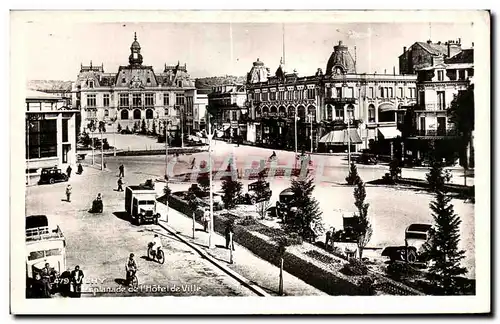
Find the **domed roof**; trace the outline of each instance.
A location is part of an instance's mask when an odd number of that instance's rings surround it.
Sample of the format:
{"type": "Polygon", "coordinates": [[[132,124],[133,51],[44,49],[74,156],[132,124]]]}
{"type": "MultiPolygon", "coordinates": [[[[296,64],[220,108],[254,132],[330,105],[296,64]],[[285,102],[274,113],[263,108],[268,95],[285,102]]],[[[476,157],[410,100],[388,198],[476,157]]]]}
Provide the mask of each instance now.
{"type": "Polygon", "coordinates": [[[139,42],[137,40],[136,34],[134,31],[134,41],[131,45],[131,50],[140,50],[141,48],[139,42]]]}
{"type": "Polygon", "coordinates": [[[264,62],[260,61],[258,57],[257,59],[254,63],[253,61],[253,66],[264,66],[264,62]]]}
{"type": "Polygon", "coordinates": [[[326,74],[329,75],[333,73],[355,73],[355,64],[353,58],[349,52],[348,47],[342,44],[340,40],[338,45],[334,46],[334,50],[329,59],[327,65],[326,70],[326,74]]]}

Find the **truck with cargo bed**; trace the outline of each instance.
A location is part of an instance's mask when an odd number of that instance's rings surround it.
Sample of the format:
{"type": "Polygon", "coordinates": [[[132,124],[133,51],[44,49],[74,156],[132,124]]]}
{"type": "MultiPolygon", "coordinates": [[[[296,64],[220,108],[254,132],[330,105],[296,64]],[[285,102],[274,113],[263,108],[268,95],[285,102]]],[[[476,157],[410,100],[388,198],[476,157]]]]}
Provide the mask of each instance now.
{"type": "Polygon", "coordinates": [[[160,217],[160,215],[156,210],[156,192],[153,186],[145,184],[147,185],[135,185],[127,186],[125,190],[125,208],[130,217],[131,222],[138,225],[146,223],[152,223],[157,224],[160,217]]]}

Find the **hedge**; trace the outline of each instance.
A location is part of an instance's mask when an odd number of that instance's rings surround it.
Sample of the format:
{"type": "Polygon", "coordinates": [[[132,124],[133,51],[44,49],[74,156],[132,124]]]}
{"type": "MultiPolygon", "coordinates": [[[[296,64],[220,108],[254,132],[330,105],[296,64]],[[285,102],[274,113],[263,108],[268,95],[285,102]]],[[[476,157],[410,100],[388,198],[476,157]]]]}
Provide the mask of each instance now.
{"type": "MultiPolygon", "coordinates": [[[[366,288],[359,286],[354,283],[355,279],[349,280],[349,277],[331,269],[327,269],[311,262],[294,252],[287,251],[284,255],[284,270],[313,286],[331,295],[361,295],[366,294],[366,288]]],[[[277,253],[277,244],[271,240],[286,234],[280,229],[268,227],[260,223],[244,225],[235,222],[234,227],[234,241],[246,248],[256,255],[278,267],[281,262],[277,253]],[[269,240],[264,239],[260,236],[266,236],[269,240]]],[[[382,280],[383,284],[381,287],[384,292],[397,291],[401,295],[414,295],[419,293],[398,283],[392,284],[392,280],[382,280]]],[[[225,228],[227,220],[236,220],[241,218],[229,212],[222,215],[214,215],[214,230],[220,234],[224,235],[225,228]]],[[[184,200],[179,197],[174,193],[168,197],[169,206],[186,215],[192,215],[192,211],[184,200]]],[[[322,254],[326,258],[330,258],[324,251],[312,245],[310,250],[314,250],[314,254],[322,254]]],[[[201,212],[194,215],[197,222],[201,221],[201,212]]],[[[161,203],[165,201],[165,196],[158,199],[161,203]]],[[[307,251],[304,256],[311,251],[307,251]]]]}

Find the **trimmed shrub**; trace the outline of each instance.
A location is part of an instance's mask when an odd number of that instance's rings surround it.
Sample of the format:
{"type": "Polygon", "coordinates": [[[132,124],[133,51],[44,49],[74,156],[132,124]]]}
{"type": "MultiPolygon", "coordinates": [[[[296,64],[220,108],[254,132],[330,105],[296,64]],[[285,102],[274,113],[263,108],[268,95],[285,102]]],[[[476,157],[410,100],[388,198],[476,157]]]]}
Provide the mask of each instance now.
{"type": "Polygon", "coordinates": [[[368,273],[368,269],[366,265],[361,261],[357,259],[353,258],[349,259],[349,263],[344,265],[344,266],[341,270],[342,273],[348,275],[367,275],[368,273]]]}

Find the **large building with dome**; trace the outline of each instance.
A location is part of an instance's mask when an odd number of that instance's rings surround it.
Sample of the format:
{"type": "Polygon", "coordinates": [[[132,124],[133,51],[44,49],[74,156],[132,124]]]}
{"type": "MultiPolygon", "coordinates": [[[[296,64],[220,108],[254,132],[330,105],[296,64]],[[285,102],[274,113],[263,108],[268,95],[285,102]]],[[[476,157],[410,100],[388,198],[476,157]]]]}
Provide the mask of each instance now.
{"type": "Polygon", "coordinates": [[[316,74],[309,76],[299,76],[297,71],[288,72],[282,60],[274,73],[260,60],[256,60],[247,76],[247,105],[249,122],[247,134],[247,140],[263,146],[294,149],[297,137],[297,149],[309,151],[312,143],[313,151],[326,151],[345,150],[348,138],[354,149],[368,148],[371,142],[385,143],[387,154],[391,149],[391,140],[401,134],[397,129],[398,112],[403,112],[405,107],[416,103],[416,75],[378,74],[357,73],[355,60],[347,47],[340,41],[334,48],[327,62],[325,72],[318,68],[316,74]]]}
{"type": "Polygon", "coordinates": [[[182,125],[184,131],[189,134],[193,125],[193,105],[196,95],[196,91],[194,83],[187,71],[186,64],[164,65],[163,71],[155,72],[152,66],[143,65],[143,57],[141,53],[141,47],[134,33],[134,39],[131,45],[128,65],[120,66],[117,72],[110,73],[104,72],[104,65],[93,65],[91,60],[88,66],[81,65],[77,80],[73,83],[72,96],[73,106],[81,111],[80,132],[85,131],[90,121],[104,121],[110,125],[120,125],[122,129],[131,128],[138,122],[145,120],[147,127],[151,129],[154,122],[157,131],[162,133],[165,123],[170,133],[179,133],[182,125]]]}

